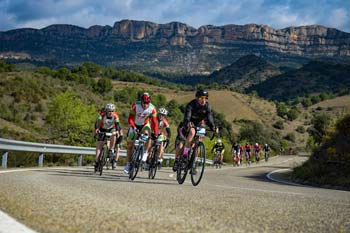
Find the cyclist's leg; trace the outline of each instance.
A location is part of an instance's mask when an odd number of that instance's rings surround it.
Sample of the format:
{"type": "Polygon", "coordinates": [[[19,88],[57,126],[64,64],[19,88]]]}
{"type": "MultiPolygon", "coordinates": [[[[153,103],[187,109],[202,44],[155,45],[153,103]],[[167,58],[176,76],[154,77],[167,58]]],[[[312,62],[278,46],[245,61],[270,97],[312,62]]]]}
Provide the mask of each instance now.
{"type": "Polygon", "coordinates": [[[130,128],[129,128],[127,136],[127,154],[126,161],[129,162],[130,162],[133,151],[134,140],[136,139],[136,134],[134,129],[130,128]]]}
{"type": "Polygon", "coordinates": [[[192,126],[189,130],[189,132],[186,138],[185,144],[184,147],[184,154],[188,154],[189,149],[190,151],[192,141],[195,135],[195,128],[193,127],[192,126]]]}
{"type": "Polygon", "coordinates": [[[145,148],[143,156],[143,160],[144,162],[148,161],[148,157],[150,153],[152,143],[151,143],[152,141],[150,136],[151,136],[151,127],[149,123],[147,123],[147,124],[143,126],[140,132],[144,134],[145,134],[149,135],[149,138],[145,144],[145,148]]]}

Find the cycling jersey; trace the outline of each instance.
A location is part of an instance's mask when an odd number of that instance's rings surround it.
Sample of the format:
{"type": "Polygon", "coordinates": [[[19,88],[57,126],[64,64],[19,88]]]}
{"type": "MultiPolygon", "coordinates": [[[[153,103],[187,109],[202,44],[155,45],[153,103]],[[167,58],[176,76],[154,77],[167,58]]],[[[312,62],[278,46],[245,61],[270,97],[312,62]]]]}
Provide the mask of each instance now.
{"type": "Polygon", "coordinates": [[[198,104],[198,100],[195,99],[188,103],[185,110],[184,121],[184,126],[186,127],[188,123],[189,122],[193,122],[195,126],[198,126],[202,124],[203,120],[207,120],[206,121],[211,130],[214,130],[215,127],[213,115],[211,106],[207,101],[205,105],[198,104]]]}
{"type": "Polygon", "coordinates": [[[152,128],[155,135],[158,135],[158,123],[157,116],[156,118],[157,112],[155,106],[150,103],[148,107],[149,108],[143,109],[141,102],[142,101],[138,101],[132,105],[128,119],[129,125],[133,128],[139,128],[146,125],[150,123],[149,120],[151,117],[151,128],[152,128]]]}
{"type": "Polygon", "coordinates": [[[251,145],[249,144],[245,146],[246,151],[249,152],[251,151],[251,145]]]}
{"type": "Polygon", "coordinates": [[[166,130],[167,134],[167,137],[170,138],[171,136],[171,132],[169,123],[165,117],[163,120],[158,120],[158,128],[159,134],[164,135],[165,135],[165,134],[164,130],[166,130]]]}
{"type": "Polygon", "coordinates": [[[255,151],[258,152],[261,150],[260,145],[256,146],[255,147],[255,151]]]}
{"type": "Polygon", "coordinates": [[[109,130],[113,128],[114,128],[117,130],[119,130],[119,117],[117,113],[115,112],[113,112],[111,117],[108,116],[105,112],[101,112],[98,117],[95,126],[95,128],[97,128],[105,130],[109,130]]]}
{"type": "Polygon", "coordinates": [[[213,147],[212,151],[216,151],[214,152],[218,151],[222,152],[225,148],[224,144],[222,143],[220,144],[216,143],[213,147]]]}

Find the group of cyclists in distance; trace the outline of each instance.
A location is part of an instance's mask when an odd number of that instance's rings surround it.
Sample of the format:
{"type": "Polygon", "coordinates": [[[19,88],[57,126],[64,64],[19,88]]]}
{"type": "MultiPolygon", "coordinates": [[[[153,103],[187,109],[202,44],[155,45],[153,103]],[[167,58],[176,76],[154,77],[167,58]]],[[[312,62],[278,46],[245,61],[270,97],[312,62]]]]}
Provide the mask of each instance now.
{"type": "MultiPolygon", "coordinates": [[[[145,169],[147,169],[148,159],[152,145],[151,140],[162,140],[158,161],[162,163],[165,148],[168,144],[172,136],[169,123],[167,119],[168,111],[163,107],[158,109],[151,103],[152,99],[150,93],[144,92],[139,99],[132,104],[128,118],[128,123],[129,127],[126,134],[127,148],[126,164],[123,171],[128,174],[130,169],[130,162],[134,148],[134,142],[138,134],[146,134],[150,136],[145,145],[145,149],[142,158],[145,165],[145,169]]],[[[205,124],[217,135],[220,130],[215,125],[211,106],[208,101],[209,93],[205,90],[201,89],[196,91],[195,98],[186,105],[183,119],[177,128],[177,134],[175,142],[175,148],[176,152],[173,170],[176,173],[180,155],[184,156],[188,156],[192,141],[196,133],[196,128],[205,124]]],[[[115,168],[120,155],[120,146],[124,138],[123,131],[120,125],[119,116],[113,103],[108,103],[100,112],[95,123],[95,129],[94,134],[97,139],[96,150],[94,165],[96,171],[102,147],[107,133],[112,135],[109,142],[110,153],[112,161],[112,168],[115,168]]],[[[232,147],[232,153],[234,160],[234,165],[239,166],[242,162],[244,151],[247,158],[251,159],[251,146],[249,143],[244,147],[236,143],[232,147]]],[[[212,152],[221,157],[216,157],[222,164],[225,147],[221,139],[218,139],[212,148],[212,152]]],[[[257,143],[254,148],[254,152],[259,154],[261,148],[257,143]]],[[[269,149],[267,143],[264,147],[264,151],[268,153],[269,149]]]]}

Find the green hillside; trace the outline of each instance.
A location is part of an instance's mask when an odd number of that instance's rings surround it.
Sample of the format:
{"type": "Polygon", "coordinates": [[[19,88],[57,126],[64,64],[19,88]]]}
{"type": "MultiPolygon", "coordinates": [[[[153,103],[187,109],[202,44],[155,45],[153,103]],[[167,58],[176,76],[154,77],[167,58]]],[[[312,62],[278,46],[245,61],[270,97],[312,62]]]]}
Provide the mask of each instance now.
{"type": "Polygon", "coordinates": [[[255,84],[258,84],[266,80],[271,77],[281,74],[281,71],[276,67],[264,59],[254,55],[247,55],[239,59],[232,64],[212,73],[209,77],[202,80],[207,83],[211,83],[216,82],[221,85],[225,85],[230,87],[236,91],[242,91],[247,88],[255,84]]]}
{"type": "Polygon", "coordinates": [[[271,78],[259,84],[257,84],[247,89],[248,92],[257,91],[261,97],[279,101],[291,101],[299,97],[306,97],[321,94],[319,93],[326,92],[336,95],[343,94],[350,94],[350,64],[344,63],[323,62],[319,61],[312,61],[300,68],[300,69],[289,71],[283,74],[271,78]]]}

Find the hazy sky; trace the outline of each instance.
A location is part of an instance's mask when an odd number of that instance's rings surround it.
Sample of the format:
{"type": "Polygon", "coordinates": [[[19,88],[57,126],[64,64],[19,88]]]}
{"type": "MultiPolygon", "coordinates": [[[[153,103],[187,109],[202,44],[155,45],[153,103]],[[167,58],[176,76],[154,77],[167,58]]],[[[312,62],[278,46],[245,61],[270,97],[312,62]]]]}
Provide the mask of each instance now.
{"type": "Polygon", "coordinates": [[[317,24],[335,28],[350,32],[350,0],[95,0],[0,0],[0,31],[26,27],[35,28],[42,28],[52,24],[72,24],[87,28],[93,25],[108,25],[113,26],[114,22],[124,19],[144,20],[162,24],[175,21],[182,22],[197,28],[202,25],[209,24],[219,26],[227,24],[237,24],[241,25],[250,23],[265,24],[277,29],[294,26],[317,24]]]}

